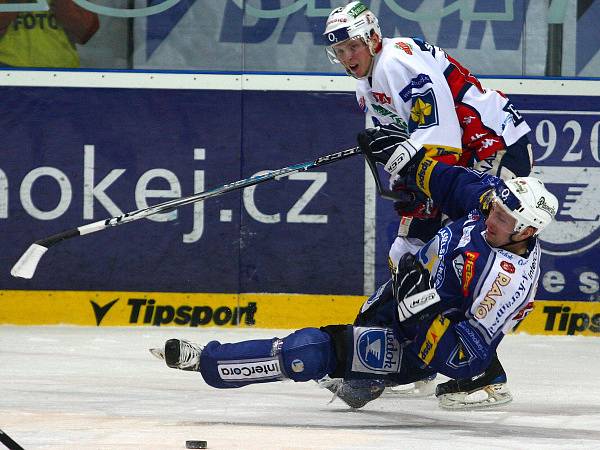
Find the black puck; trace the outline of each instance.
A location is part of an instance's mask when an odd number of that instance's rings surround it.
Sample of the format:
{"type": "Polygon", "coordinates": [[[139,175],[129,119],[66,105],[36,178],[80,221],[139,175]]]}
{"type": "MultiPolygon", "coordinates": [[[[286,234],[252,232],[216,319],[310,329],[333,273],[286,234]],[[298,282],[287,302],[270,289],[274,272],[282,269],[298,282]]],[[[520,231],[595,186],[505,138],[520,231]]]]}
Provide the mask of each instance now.
{"type": "Polygon", "coordinates": [[[191,449],[206,449],[207,447],[207,441],[197,440],[187,440],[186,443],[186,448],[191,449]]]}

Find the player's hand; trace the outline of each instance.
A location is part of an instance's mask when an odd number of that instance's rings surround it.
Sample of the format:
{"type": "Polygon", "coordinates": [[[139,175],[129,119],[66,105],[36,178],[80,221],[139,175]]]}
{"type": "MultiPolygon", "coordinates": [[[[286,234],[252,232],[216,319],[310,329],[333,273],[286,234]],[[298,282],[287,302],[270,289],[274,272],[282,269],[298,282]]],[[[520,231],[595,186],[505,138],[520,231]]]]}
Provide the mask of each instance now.
{"type": "Polygon", "coordinates": [[[398,144],[405,141],[409,136],[405,129],[395,124],[390,124],[366,129],[359,133],[357,138],[359,145],[365,154],[371,155],[376,162],[383,164],[387,163],[388,159],[394,152],[398,144]]]}
{"type": "Polygon", "coordinates": [[[395,297],[398,303],[398,309],[399,321],[403,322],[413,317],[419,320],[427,319],[434,312],[432,306],[440,302],[440,298],[436,291],[431,285],[430,274],[412,254],[407,253],[400,260],[397,268],[392,275],[392,286],[395,297]]]}
{"type": "Polygon", "coordinates": [[[374,128],[369,128],[359,133],[357,139],[360,147],[364,155],[373,161],[384,165],[384,169],[393,176],[397,175],[410,161],[415,156],[419,149],[415,148],[408,139],[409,136],[406,130],[395,124],[390,124],[381,126],[374,128]]]}

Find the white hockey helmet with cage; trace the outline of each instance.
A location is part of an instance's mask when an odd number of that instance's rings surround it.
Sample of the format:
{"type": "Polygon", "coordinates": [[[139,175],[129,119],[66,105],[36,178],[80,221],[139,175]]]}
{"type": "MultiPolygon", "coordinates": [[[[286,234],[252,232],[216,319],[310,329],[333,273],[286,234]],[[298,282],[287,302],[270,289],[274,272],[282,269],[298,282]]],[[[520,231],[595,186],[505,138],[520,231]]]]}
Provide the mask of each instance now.
{"type": "Polygon", "coordinates": [[[327,54],[330,61],[335,64],[340,62],[337,57],[334,50],[334,46],[350,39],[361,39],[368,46],[370,53],[374,56],[382,39],[382,35],[377,18],[361,1],[353,1],[345,6],[334,9],[330,14],[327,20],[323,37],[325,41],[327,54]],[[371,37],[375,34],[379,37],[377,42],[371,37]]]}
{"type": "Polygon", "coordinates": [[[544,185],[539,179],[532,177],[519,177],[497,184],[494,196],[500,206],[516,220],[514,232],[519,233],[529,226],[533,227],[537,229],[535,235],[539,234],[542,230],[552,222],[558,210],[558,200],[544,185]]]}

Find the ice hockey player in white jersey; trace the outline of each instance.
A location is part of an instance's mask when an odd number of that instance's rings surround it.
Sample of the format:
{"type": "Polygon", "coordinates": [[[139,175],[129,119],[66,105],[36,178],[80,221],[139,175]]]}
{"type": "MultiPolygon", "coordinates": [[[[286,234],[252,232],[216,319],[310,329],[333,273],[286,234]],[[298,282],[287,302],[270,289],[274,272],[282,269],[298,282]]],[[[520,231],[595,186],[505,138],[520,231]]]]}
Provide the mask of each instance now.
{"type": "MultiPolygon", "coordinates": [[[[323,35],[330,61],[343,66],[349,76],[357,79],[356,96],[360,108],[369,115],[374,125],[408,139],[407,143],[416,149],[425,148],[431,158],[447,163],[470,167],[506,179],[529,175],[532,163],[531,146],[527,138],[530,128],[506,96],[499,91],[483,88],[478,79],[442,49],[421,39],[403,37],[383,38],[376,16],[361,1],[354,1],[345,6],[334,9],[328,17],[323,35]]],[[[389,260],[392,270],[405,253],[415,253],[441,228],[443,219],[438,207],[414,185],[412,176],[392,176],[390,185],[400,199],[393,205],[400,217],[398,236],[390,247],[389,260]]],[[[506,375],[499,361],[495,357],[490,368],[474,385],[463,379],[461,383],[450,382],[438,389],[457,389],[461,386],[485,388],[487,381],[506,382],[506,375]]]]}
{"type": "MultiPolygon", "coordinates": [[[[558,206],[557,198],[536,178],[522,177],[507,181],[469,169],[448,165],[424,156],[425,150],[415,152],[400,142],[377,154],[377,162],[387,166],[395,160],[400,171],[411,158],[418,161],[414,182],[453,220],[451,224],[444,227],[414,255],[405,254],[391,278],[373,294],[361,312],[365,325],[330,325],[319,328],[303,328],[285,337],[229,343],[212,341],[203,346],[179,339],[169,339],[163,348],[150,350],[154,355],[164,359],[169,367],[199,372],[208,385],[222,389],[290,379],[297,382],[326,379],[328,388],[351,407],[359,408],[381,395],[387,382],[405,384],[439,373],[458,380],[465,380],[483,372],[489,366],[502,339],[531,310],[540,273],[540,248],[536,235],[552,221],[558,206]]],[[[463,408],[472,404],[463,390],[443,393],[440,398],[446,408],[463,408]]],[[[502,401],[504,397],[500,387],[493,385],[489,402],[502,401]]],[[[377,129],[367,131],[376,135],[383,132],[377,129]]]]}

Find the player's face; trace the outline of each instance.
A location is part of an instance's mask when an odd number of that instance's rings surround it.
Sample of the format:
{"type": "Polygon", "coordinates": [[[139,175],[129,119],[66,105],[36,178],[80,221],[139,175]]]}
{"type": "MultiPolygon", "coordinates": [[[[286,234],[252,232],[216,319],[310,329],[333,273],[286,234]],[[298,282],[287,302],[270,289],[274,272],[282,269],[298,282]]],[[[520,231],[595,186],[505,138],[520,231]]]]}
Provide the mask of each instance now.
{"type": "Polygon", "coordinates": [[[355,77],[360,78],[365,77],[368,73],[370,69],[372,57],[368,47],[361,38],[356,38],[354,39],[350,39],[334,46],[333,49],[337,58],[355,77]]]}
{"type": "Polygon", "coordinates": [[[513,234],[516,223],[516,219],[506,212],[497,204],[497,200],[492,201],[486,222],[486,241],[493,247],[500,247],[506,245],[511,242],[511,237],[513,234]]]}

